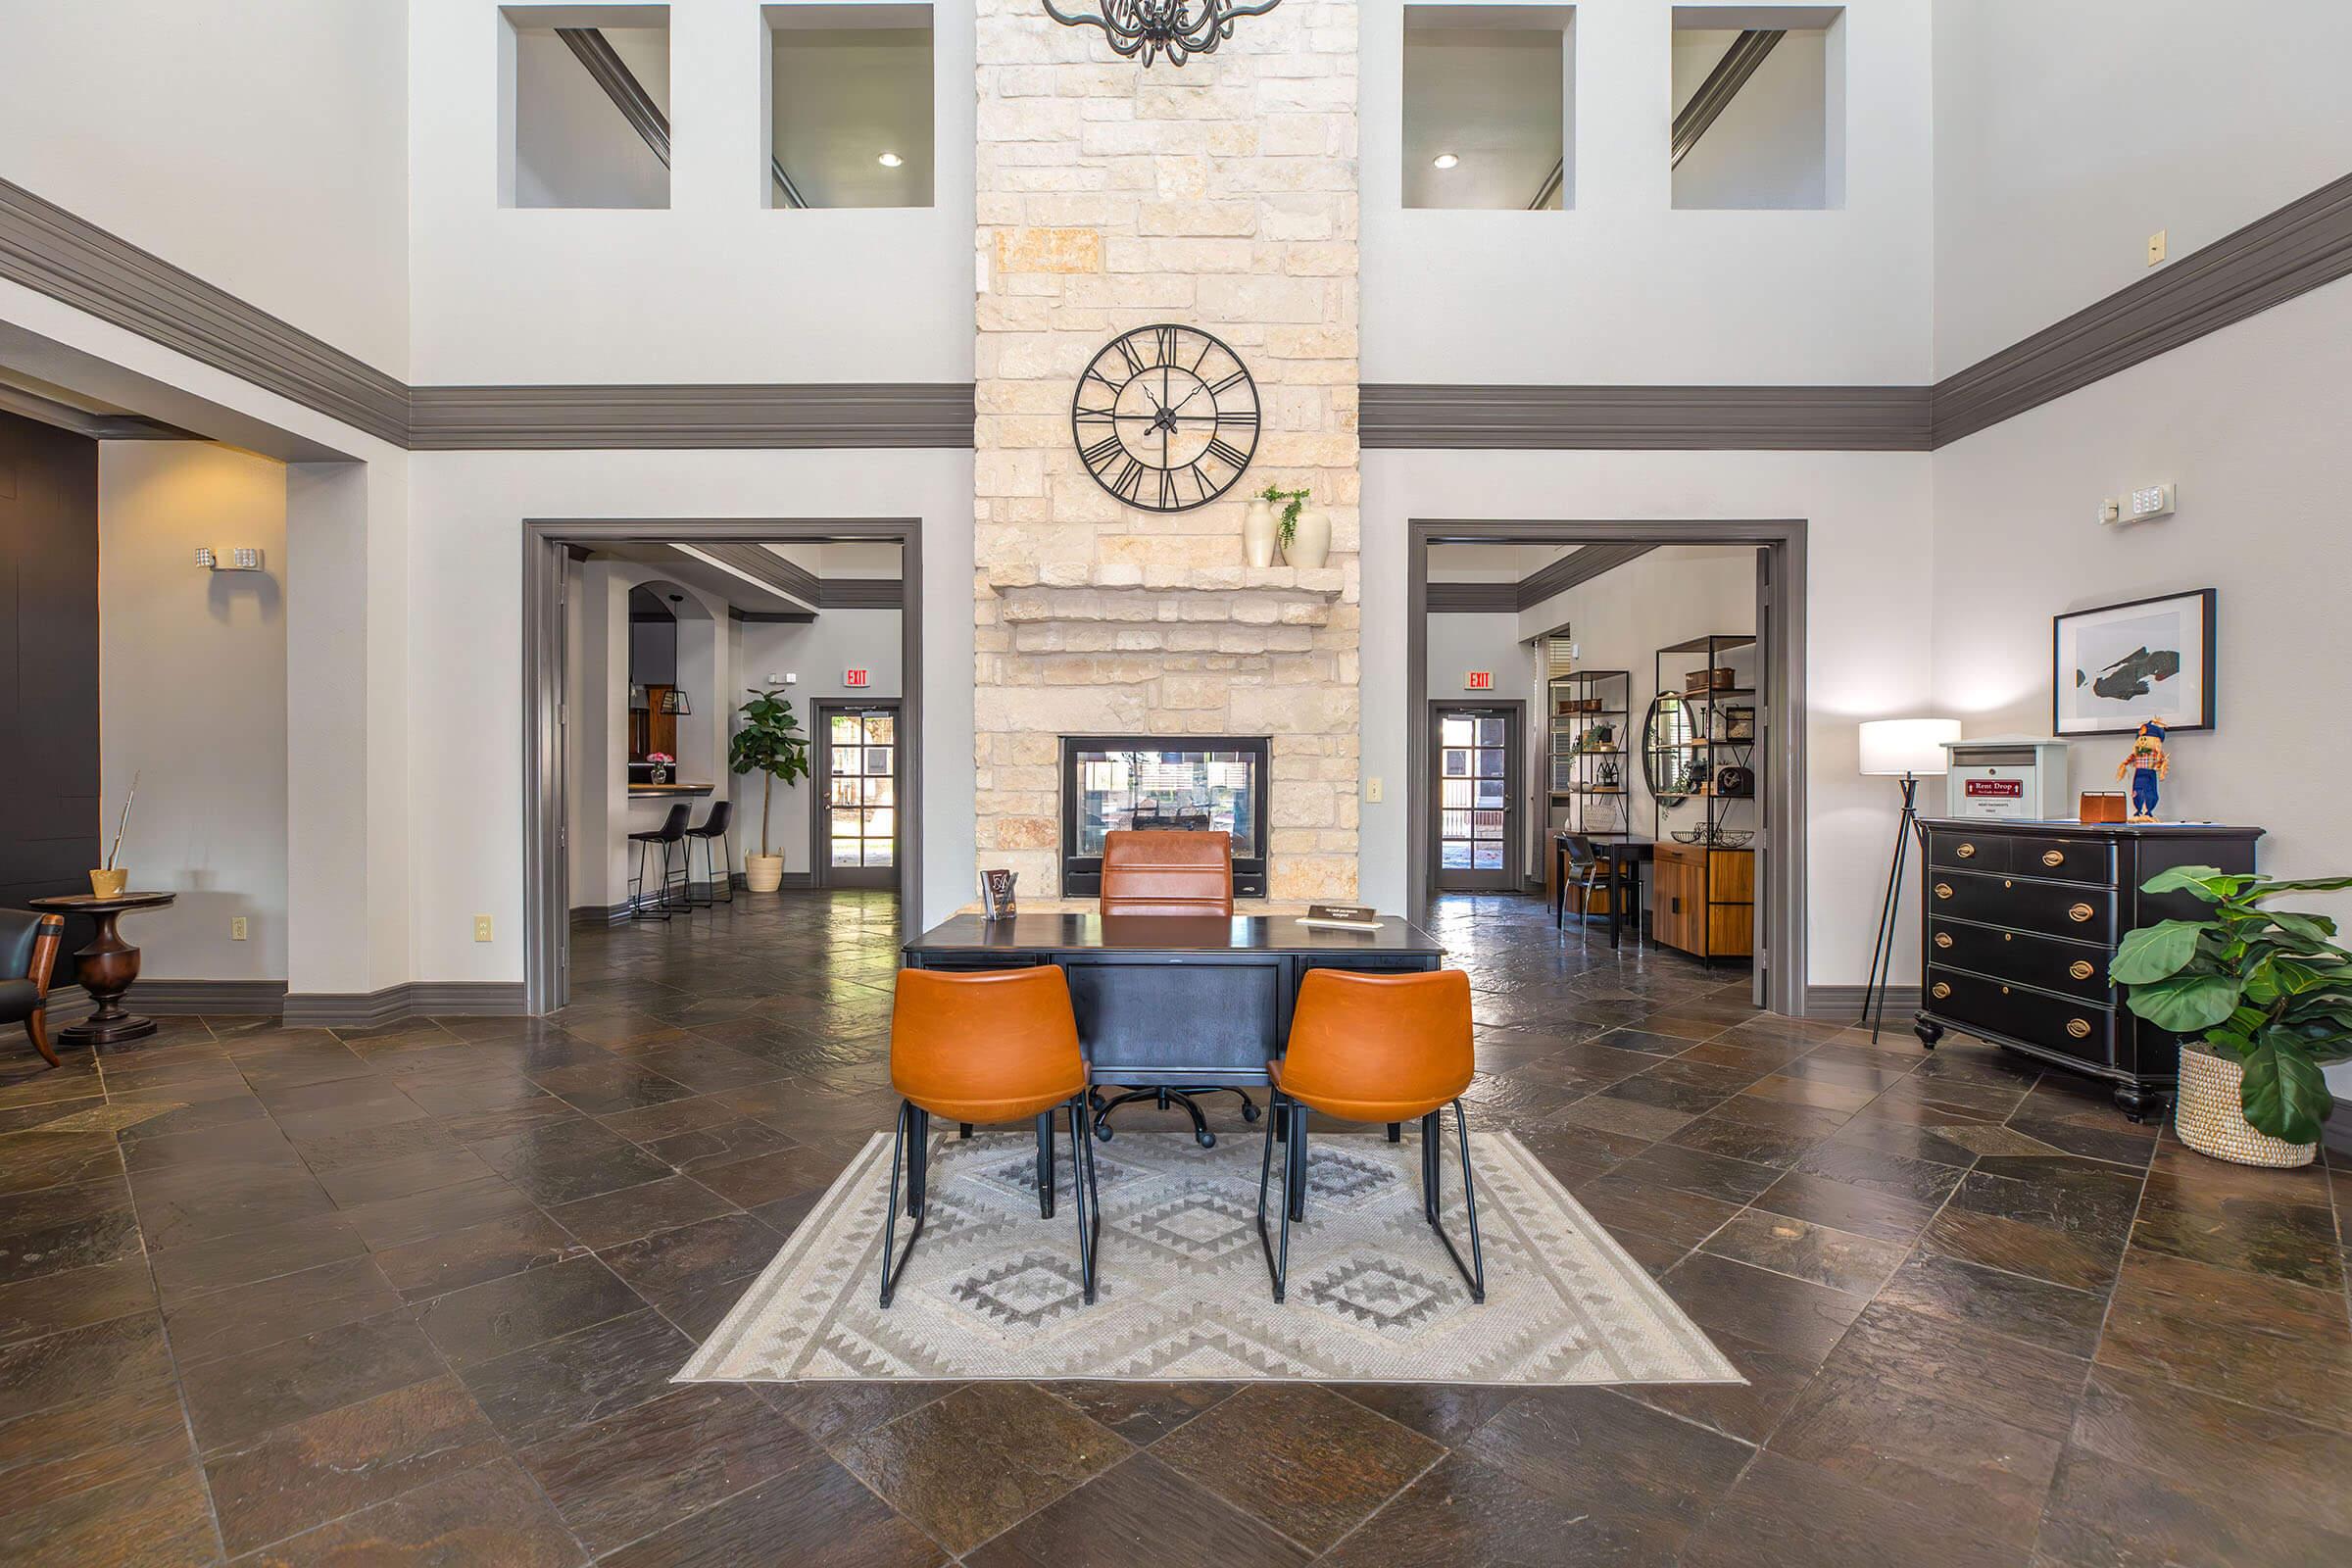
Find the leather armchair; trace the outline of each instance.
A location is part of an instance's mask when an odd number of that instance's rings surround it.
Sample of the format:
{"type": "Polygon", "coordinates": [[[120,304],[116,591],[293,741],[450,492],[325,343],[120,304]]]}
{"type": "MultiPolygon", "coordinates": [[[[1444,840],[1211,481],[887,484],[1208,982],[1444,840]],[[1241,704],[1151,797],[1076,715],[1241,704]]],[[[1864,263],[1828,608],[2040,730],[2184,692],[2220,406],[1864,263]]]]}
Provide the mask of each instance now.
{"type": "MultiPolygon", "coordinates": [[[[1141,829],[1111,831],[1104,836],[1100,912],[1106,919],[1182,917],[1230,919],[1235,909],[1230,834],[1219,831],[1141,829]]],[[[1258,1119],[1257,1104],[1242,1090],[1225,1086],[1153,1085],[1130,1090],[1104,1101],[1091,1092],[1096,1136],[1106,1141],[1113,1135],[1107,1119],[1111,1111],[1127,1103],[1150,1101],[1162,1110],[1177,1105],[1190,1115],[1196,1140],[1204,1149],[1216,1142],[1193,1097],[1226,1091],[1241,1098],[1245,1122],[1258,1119]]]]}
{"type": "Polygon", "coordinates": [[[0,1023],[23,1023],[34,1047],[52,1067],[60,1063],[49,1040],[43,1005],[51,973],[64,934],[63,916],[0,908],[0,1023]]]}

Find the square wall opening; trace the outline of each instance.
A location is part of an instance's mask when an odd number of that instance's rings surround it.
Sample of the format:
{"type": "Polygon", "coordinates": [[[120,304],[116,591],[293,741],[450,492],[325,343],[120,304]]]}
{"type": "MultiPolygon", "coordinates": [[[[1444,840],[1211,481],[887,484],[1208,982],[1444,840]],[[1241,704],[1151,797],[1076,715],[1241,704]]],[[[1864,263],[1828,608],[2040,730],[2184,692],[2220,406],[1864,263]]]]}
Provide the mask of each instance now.
{"type": "Polygon", "coordinates": [[[502,206],[518,208],[664,209],[669,205],[669,31],[666,6],[505,6],[500,17],[501,74],[499,197],[502,206]]]}
{"type": "Polygon", "coordinates": [[[934,35],[932,8],[926,4],[856,4],[772,5],[762,8],[767,26],[767,205],[773,208],[929,208],[934,202],[934,35]]]}
{"type": "Polygon", "coordinates": [[[1427,4],[1403,7],[1402,193],[1405,208],[1556,211],[1574,207],[1574,6],[1427,4]]]}
{"type": "Polygon", "coordinates": [[[1817,210],[1842,208],[1844,152],[1843,8],[1833,7],[1692,6],[1677,6],[1673,11],[1671,165],[1673,208],[1684,210],[1817,210]]]}

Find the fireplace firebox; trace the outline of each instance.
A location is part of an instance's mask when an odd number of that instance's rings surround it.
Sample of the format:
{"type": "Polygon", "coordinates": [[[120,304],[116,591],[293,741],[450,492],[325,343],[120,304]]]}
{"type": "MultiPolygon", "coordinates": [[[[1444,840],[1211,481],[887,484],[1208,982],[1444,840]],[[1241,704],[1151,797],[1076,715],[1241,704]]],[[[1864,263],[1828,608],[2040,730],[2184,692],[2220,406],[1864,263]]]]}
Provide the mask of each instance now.
{"type": "Polygon", "coordinates": [[[1236,896],[1263,898],[1266,892],[1270,769],[1266,737],[1064,736],[1060,740],[1061,894],[1066,897],[1098,897],[1101,889],[1104,834],[1126,828],[1223,831],[1231,836],[1236,896]]]}

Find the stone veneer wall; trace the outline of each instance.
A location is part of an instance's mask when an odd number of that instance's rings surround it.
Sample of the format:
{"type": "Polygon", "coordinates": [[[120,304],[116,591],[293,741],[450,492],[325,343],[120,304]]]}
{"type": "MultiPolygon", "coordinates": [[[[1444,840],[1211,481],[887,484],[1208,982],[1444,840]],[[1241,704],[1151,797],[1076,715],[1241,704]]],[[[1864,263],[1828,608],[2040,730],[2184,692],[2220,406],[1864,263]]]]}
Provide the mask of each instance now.
{"type": "Polygon", "coordinates": [[[1215,55],[1147,69],[1112,54],[1099,29],[1055,24],[1035,0],[978,0],[976,571],[976,837],[982,864],[1014,867],[1030,899],[1057,893],[1059,734],[1269,735],[1273,775],[1270,891],[1275,901],[1354,897],[1357,875],[1359,741],[1357,7],[1352,0],[1288,0],[1270,15],[1245,19],[1215,55]],[[1077,459],[1069,421],[1073,385],[1090,359],[1119,333],[1163,320],[1198,326],[1224,339],[1247,361],[1259,390],[1263,427],[1252,466],[1225,499],[1170,515],[1126,508],[1102,491],[1077,459]],[[1333,555],[1323,570],[1245,569],[1239,531],[1245,499],[1269,484],[1309,489],[1333,516],[1333,555]]]}

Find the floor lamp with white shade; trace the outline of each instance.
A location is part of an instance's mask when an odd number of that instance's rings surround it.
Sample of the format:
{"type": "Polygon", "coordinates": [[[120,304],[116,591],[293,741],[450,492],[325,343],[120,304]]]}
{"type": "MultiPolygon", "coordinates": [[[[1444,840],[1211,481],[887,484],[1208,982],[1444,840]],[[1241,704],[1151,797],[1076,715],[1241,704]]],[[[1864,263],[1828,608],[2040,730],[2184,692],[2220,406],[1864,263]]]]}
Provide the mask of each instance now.
{"type": "Polygon", "coordinates": [[[1902,807],[1886,897],[1864,1002],[1864,1014],[1873,1020],[1873,1044],[1879,1039],[1886,990],[1891,978],[1893,938],[1901,897],[1903,872],[1908,846],[1917,830],[1916,789],[1921,776],[1942,776],[1949,769],[1946,743],[1961,739],[1961,723],[1956,719],[1913,718],[1866,721],[1860,724],[1860,771],[1867,776],[1895,776],[1901,780],[1902,807]]]}

